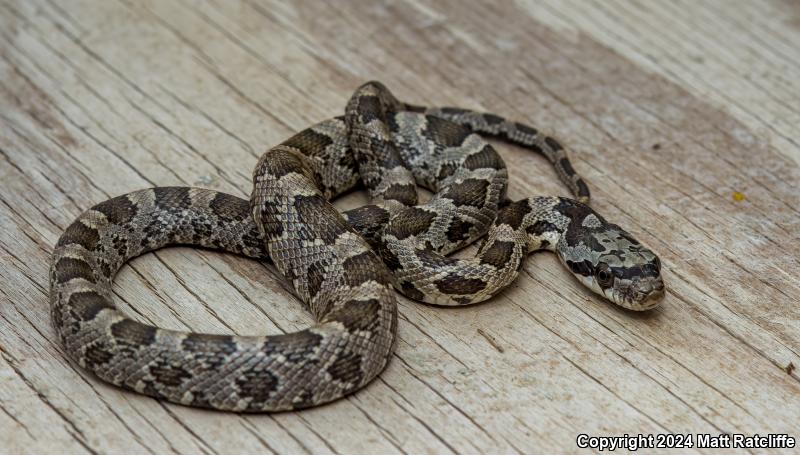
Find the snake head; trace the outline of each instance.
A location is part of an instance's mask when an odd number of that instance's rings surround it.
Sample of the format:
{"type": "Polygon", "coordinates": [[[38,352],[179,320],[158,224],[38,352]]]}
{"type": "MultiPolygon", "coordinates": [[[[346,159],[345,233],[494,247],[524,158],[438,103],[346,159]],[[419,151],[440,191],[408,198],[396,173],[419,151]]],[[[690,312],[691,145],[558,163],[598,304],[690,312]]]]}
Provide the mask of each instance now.
{"type": "Polygon", "coordinates": [[[638,311],[648,310],[658,305],[664,294],[664,286],[661,274],[661,262],[657,255],[640,243],[619,226],[607,222],[595,212],[587,213],[582,223],[570,229],[559,240],[556,250],[562,261],[582,283],[596,293],[625,308],[638,311]]]}

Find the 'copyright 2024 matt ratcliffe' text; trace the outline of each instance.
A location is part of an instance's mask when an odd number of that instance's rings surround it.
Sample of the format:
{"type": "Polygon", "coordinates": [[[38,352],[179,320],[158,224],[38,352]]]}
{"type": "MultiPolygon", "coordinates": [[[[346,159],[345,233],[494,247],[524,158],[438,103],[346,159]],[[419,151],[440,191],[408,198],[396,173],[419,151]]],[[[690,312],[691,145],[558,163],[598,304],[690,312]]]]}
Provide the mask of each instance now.
{"type": "Polygon", "coordinates": [[[735,433],[731,434],[725,433],[721,434],[687,433],[682,434],[662,433],[658,434],[638,434],[634,435],[626,434],[619,436],[592,436],[585,434],[578,434],[576,441],[578,448],[590,448],[602,451],[613,451],[620,449],[631,451],[650,448],[795,448],[797,444],[796,438],[787,434],[756,434],[748,435],[735,433]]]}

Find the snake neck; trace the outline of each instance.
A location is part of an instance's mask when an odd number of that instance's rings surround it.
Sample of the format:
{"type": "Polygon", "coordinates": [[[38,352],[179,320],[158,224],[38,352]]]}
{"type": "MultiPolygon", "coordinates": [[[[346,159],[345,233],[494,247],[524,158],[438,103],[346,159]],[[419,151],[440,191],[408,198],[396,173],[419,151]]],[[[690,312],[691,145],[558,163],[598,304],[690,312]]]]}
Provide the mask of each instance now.
{"type": "Polygon", "coordinates": [[[506,204],[498,213],[493,226],[493,231],[511,230],[525,238],[528,253],[539,250],[548,250],[557,253],[563,261],[567,257],[565,247],[578,245],[589,229],[598,228],[608,224],[603,218],[586,205],[573,199],[561,197],[542,196],[524,199],[506,204]]]}

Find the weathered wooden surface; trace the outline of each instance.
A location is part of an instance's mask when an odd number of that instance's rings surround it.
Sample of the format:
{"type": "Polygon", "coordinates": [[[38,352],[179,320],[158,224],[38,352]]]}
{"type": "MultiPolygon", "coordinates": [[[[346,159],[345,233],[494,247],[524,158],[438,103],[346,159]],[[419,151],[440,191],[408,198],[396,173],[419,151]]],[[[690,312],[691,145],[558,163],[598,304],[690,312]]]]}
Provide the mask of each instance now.
{"type": "MultiPolygon", "coordinates": [[[[800,10],[794,2],[608,2],[560,1],[507,3],[418,0],[348,7],[317,2],[75,2],[4,0],[0,14],[0,453],[233,453],[237,452],[294,453],[530,453],[536,448],[574,450],[577,433],[600,434],[686,432],[797,433],[800,416],[800,216],[800,52],[800,10]],[[485,305],[445,310],[400,300],[400,338],[393,361],[379,379],[355,396],[315,410],[274,415],[221,414],[166,404],[107,386],[65,359],[50,326],[46,294],[50,250],[62,231],[81,211],[110,196],[153,185],[200,185],[247,196],[251,169],[261,151],[315,121],[340,113],[351,90],[367,79],[381,79],[402,98],[417,103],[456,105],[495,111],[553,132],[573,149],[577,168],[592,185],[594,206],[661,254],[669,292],[661,309],[644,315],[619,310],[582,290],[550,254],[534,255],[514,287],[485,305]]],[[[118,300],[134,317],[167,327],[242,334],[290,332],[311,322],[269,266],[222,254],[175,247],[136,259],[117,278],[118,300]]],[[[566,193],[543,160],[510,147],[500,148],[512,172],[511,197],[566,193]]]]}

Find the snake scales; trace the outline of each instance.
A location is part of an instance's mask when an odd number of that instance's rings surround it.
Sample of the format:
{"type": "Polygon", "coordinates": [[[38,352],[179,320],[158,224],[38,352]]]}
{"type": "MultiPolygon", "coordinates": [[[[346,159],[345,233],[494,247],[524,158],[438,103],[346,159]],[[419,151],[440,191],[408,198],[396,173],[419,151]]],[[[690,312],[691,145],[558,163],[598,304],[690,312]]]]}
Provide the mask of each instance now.
{"type": "Polygon", "coordinates": [[[65,230],[54,251],[51,272],[51,316],[67,354],[105,381],[134,391],[186,405],[247,412],[299,409],[332,401],[364,386],[384,368],[393,350],[397,323],[395,288],[410,298],[438,305],[464,305],[489,299],[513,281],[529,251],[551,249],[586,287],[624,307],[640,311],[655,306],[663,292],[659,259],[620,227],[610,223],[582,202],[560,197],[536,197],[513,202],[506,200],[507,170],[501,157],[479,134],[500,138],[544,154],[577,199],[588,202],[589,189],[576,173],[559,143],[531,128],[493,115],[452,108],[423,108],[399,102],[381,83],[371,82],[359,88],[346,107],[345,116],[324,121],[301,132],[265,153],[254,170],[254,188],[250,201],[210,190],[180,187],[160,187],[138,191],[107,200],[86,211],[65,230]],[[130,258],[170,244],[188,244],[219,249],[273,262],[319,322],[297,333],[265,336],[241,336],[189,333],[158,328],[128,318],[112,302],[112,279],[119,268],[130,258]],[[361,181],[373,199],[370,205],[340,213],[328,202],[361,181]],[[458,260],[445,255],[486,236],[476,256],[458,260]],[[419,204],[416,183],[435,193],[428,202],[419,204]]]}

